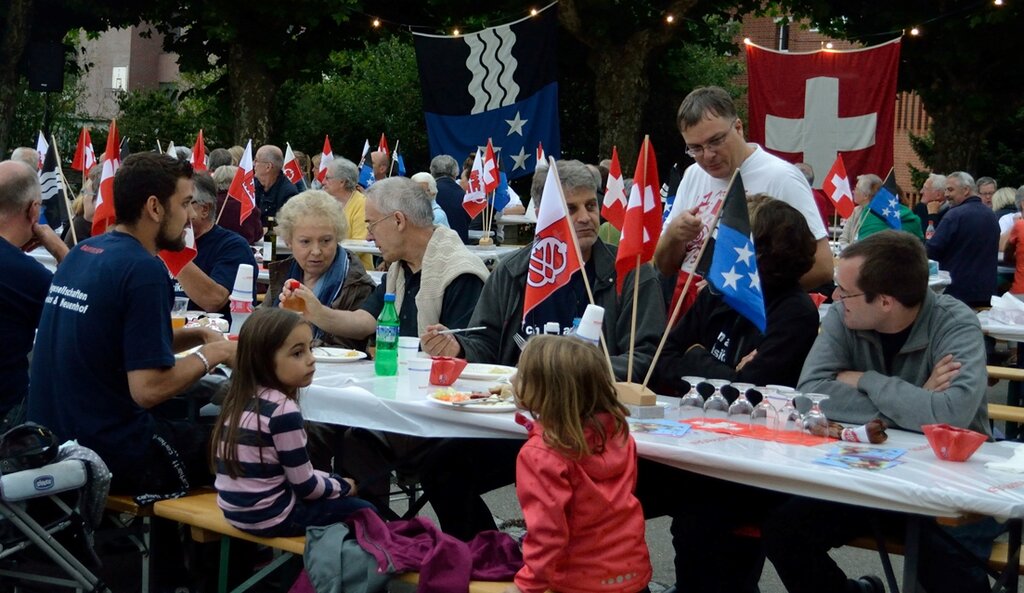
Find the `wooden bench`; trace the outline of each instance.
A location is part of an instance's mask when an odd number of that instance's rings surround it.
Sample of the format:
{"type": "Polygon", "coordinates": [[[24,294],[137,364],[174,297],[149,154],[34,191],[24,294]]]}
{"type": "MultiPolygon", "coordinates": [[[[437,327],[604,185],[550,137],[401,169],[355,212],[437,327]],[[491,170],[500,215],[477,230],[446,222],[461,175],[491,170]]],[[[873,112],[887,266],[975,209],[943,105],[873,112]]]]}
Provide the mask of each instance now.
{"type": "Polygon", "coordinates": [[[993,378],[1010,381],[1020,382],[1024,382],[1024,368],[1006,367],[989,365],[986,367],[989,378],[993,378]]]}
{"type": "MultiPolygon", "coordinates": [[[[247,589],[284,563],[292,555],[303,556],[305,548],[305,536],[267,538],[252,535],[237,529],[227,522],[217,504],[215,493],[207,492],[176,499],[159,501],[153,507],[156,516],[189,526],[193,540],[203,543],[221,540],[222,544],[219,586],[220,593],[227,593],[227,544],[231,538],[257,543],[287,553],[276,559],[234,590],[238,593],[247,589]]],[[[501,593],[513,583],[507,582],[471,581],[468,593],[501,593]]],[[[413,584],[418,583],[419,573],[405,573],[394,576],[395,580],[413,584]]]]}
{"type": "Polygon", "coordinates": [[[990,420],[994,420],[1024,424],[1024,408],[1017,406],[990,403],[988,406],[988,415],[990,420]]]}

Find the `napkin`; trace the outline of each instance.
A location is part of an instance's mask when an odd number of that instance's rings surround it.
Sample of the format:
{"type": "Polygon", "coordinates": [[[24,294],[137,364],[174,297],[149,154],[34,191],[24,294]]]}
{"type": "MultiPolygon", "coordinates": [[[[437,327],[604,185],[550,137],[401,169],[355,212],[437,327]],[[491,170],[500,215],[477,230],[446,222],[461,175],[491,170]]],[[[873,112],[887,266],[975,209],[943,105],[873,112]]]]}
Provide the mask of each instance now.
{"type": "Polygon", "coordinates": [[[1013,473],[1024,473],[1024,445],[1019,445],[1014,448],[1014,453],[1012,457],[1006,460],[1000,461],[990,461],[985,464],[986,468],[1001,471],[1013,473]]]}
{"type": "Polygon", "coordinates": [[[990,299],[991,309],[989,313],[990,319],[1000,323],[1011,324],[1024,324],[1024,302],[1007,293],[1005,296],[992,296],[990,299]]]}

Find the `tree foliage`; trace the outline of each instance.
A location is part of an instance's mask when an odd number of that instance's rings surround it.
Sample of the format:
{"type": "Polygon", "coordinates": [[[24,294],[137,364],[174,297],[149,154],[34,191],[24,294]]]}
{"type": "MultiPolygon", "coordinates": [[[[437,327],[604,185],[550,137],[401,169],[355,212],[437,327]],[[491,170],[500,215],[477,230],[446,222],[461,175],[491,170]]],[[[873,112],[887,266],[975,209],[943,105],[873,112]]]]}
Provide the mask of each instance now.
{"type": "Polygon", "coordinates": [[[217,81],[222,77],[222,69],[214,69],[202,75],[187,75],[183,77],[181,88],[135,91],[124,94],[119,101],[118,130],[122,138],[130,138],[130,145],[133,150],[148,150],[157,148],[158,144],[165,149],[171,140],[178,146],[191,147],[199,130],[203,130],[205,143],[208,148],[232,146],[233,142],[229,118],[225,117],[226,103],[218,90],[217,81]]]}
{"type": "Polygon", "coordinates": [[[326,61],[322,80],[302,83],[292,82],[283,85],[278,95],[278,112],[282,114],[279,130],[274,136],[281,145],[286,141],[309,154],[319,154],[325,135],[329,133],[334,154],[358,161],[364,141],[368,139],[375,148],[381,132],[386,134],[393,150],[396,139],[411,175],[414,166],[425,168],[429,159],[419,80],[414,49],[408,37],[392,36],[375,43],[367,43],[361,48],[332,52],[326,61]]]}

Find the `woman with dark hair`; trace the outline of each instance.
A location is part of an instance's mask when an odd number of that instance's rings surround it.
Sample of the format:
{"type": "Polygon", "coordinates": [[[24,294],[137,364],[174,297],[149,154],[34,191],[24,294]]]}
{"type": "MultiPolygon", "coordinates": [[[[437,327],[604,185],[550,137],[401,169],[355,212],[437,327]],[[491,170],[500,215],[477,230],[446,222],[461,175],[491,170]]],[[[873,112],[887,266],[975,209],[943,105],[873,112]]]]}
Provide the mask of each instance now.
{"type": "Polygon", "coordinates": [[[805,358],[816,337],[819,321],[816,307],[799,284],[800,277],[810,269],[814,262],[815,242],[801,213],[784,202],[758,194],[748,202],[758,270],[765,301],[767,325],[764,333],[726,303],[710,285],[703,290],[695,303],[671,333],[657,367],[661,393],[682,394],[689,388],[680,377],[689,375],[762,385],[775,384],[795,386],[805,358]]]}
{"type": "MultiPolygon", "coordinates": [[[[762,385],[773,384],[795,386],[805,359],[817,335],[819,322],[816,308],[798,281],[813,265],[817,245],[802,214],[787,203],[758,194],[748,201],[758,271],[765,300],[767,323],[764,333],[729,305],[709,286],[700,292],[695,303],[672,332],[656,369],[662,388],[659,393],[682,393],[687,387],[680,377],[689,375],[762,385]]],[[[702,476],[640,459],[637,492],[648,518],[670,514],[677,586],[694,593],[756,593],[765,558],[759,540],[735,534],[735,529],[742,525],[759,525],[767,513],[784,499],[783,495],[728,481],[702,476]],[[681,497],[684,492],[694,493],[703,504],[694,505],[681,497]],[[708,504],[727,512],[707,513],[708,504]]]]}

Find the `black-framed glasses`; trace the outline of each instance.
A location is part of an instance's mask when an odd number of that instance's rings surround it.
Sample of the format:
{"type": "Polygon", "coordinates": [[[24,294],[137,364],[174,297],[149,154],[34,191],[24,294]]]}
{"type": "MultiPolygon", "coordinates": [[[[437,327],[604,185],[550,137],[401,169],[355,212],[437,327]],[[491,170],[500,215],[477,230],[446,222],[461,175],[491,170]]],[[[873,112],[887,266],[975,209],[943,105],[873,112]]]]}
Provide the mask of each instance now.
{"type": "Polygon", "coordinates": [[[692,158],[697,158],[703,155],[706,151],[711,152],[716,152],[723,147],[728,137],[728,135],[733,129],[738,118],[734,118],[730,123],[728,129],[713,137],[707,142],[703,144],[687,144],[686,153],[692,158]]]}

